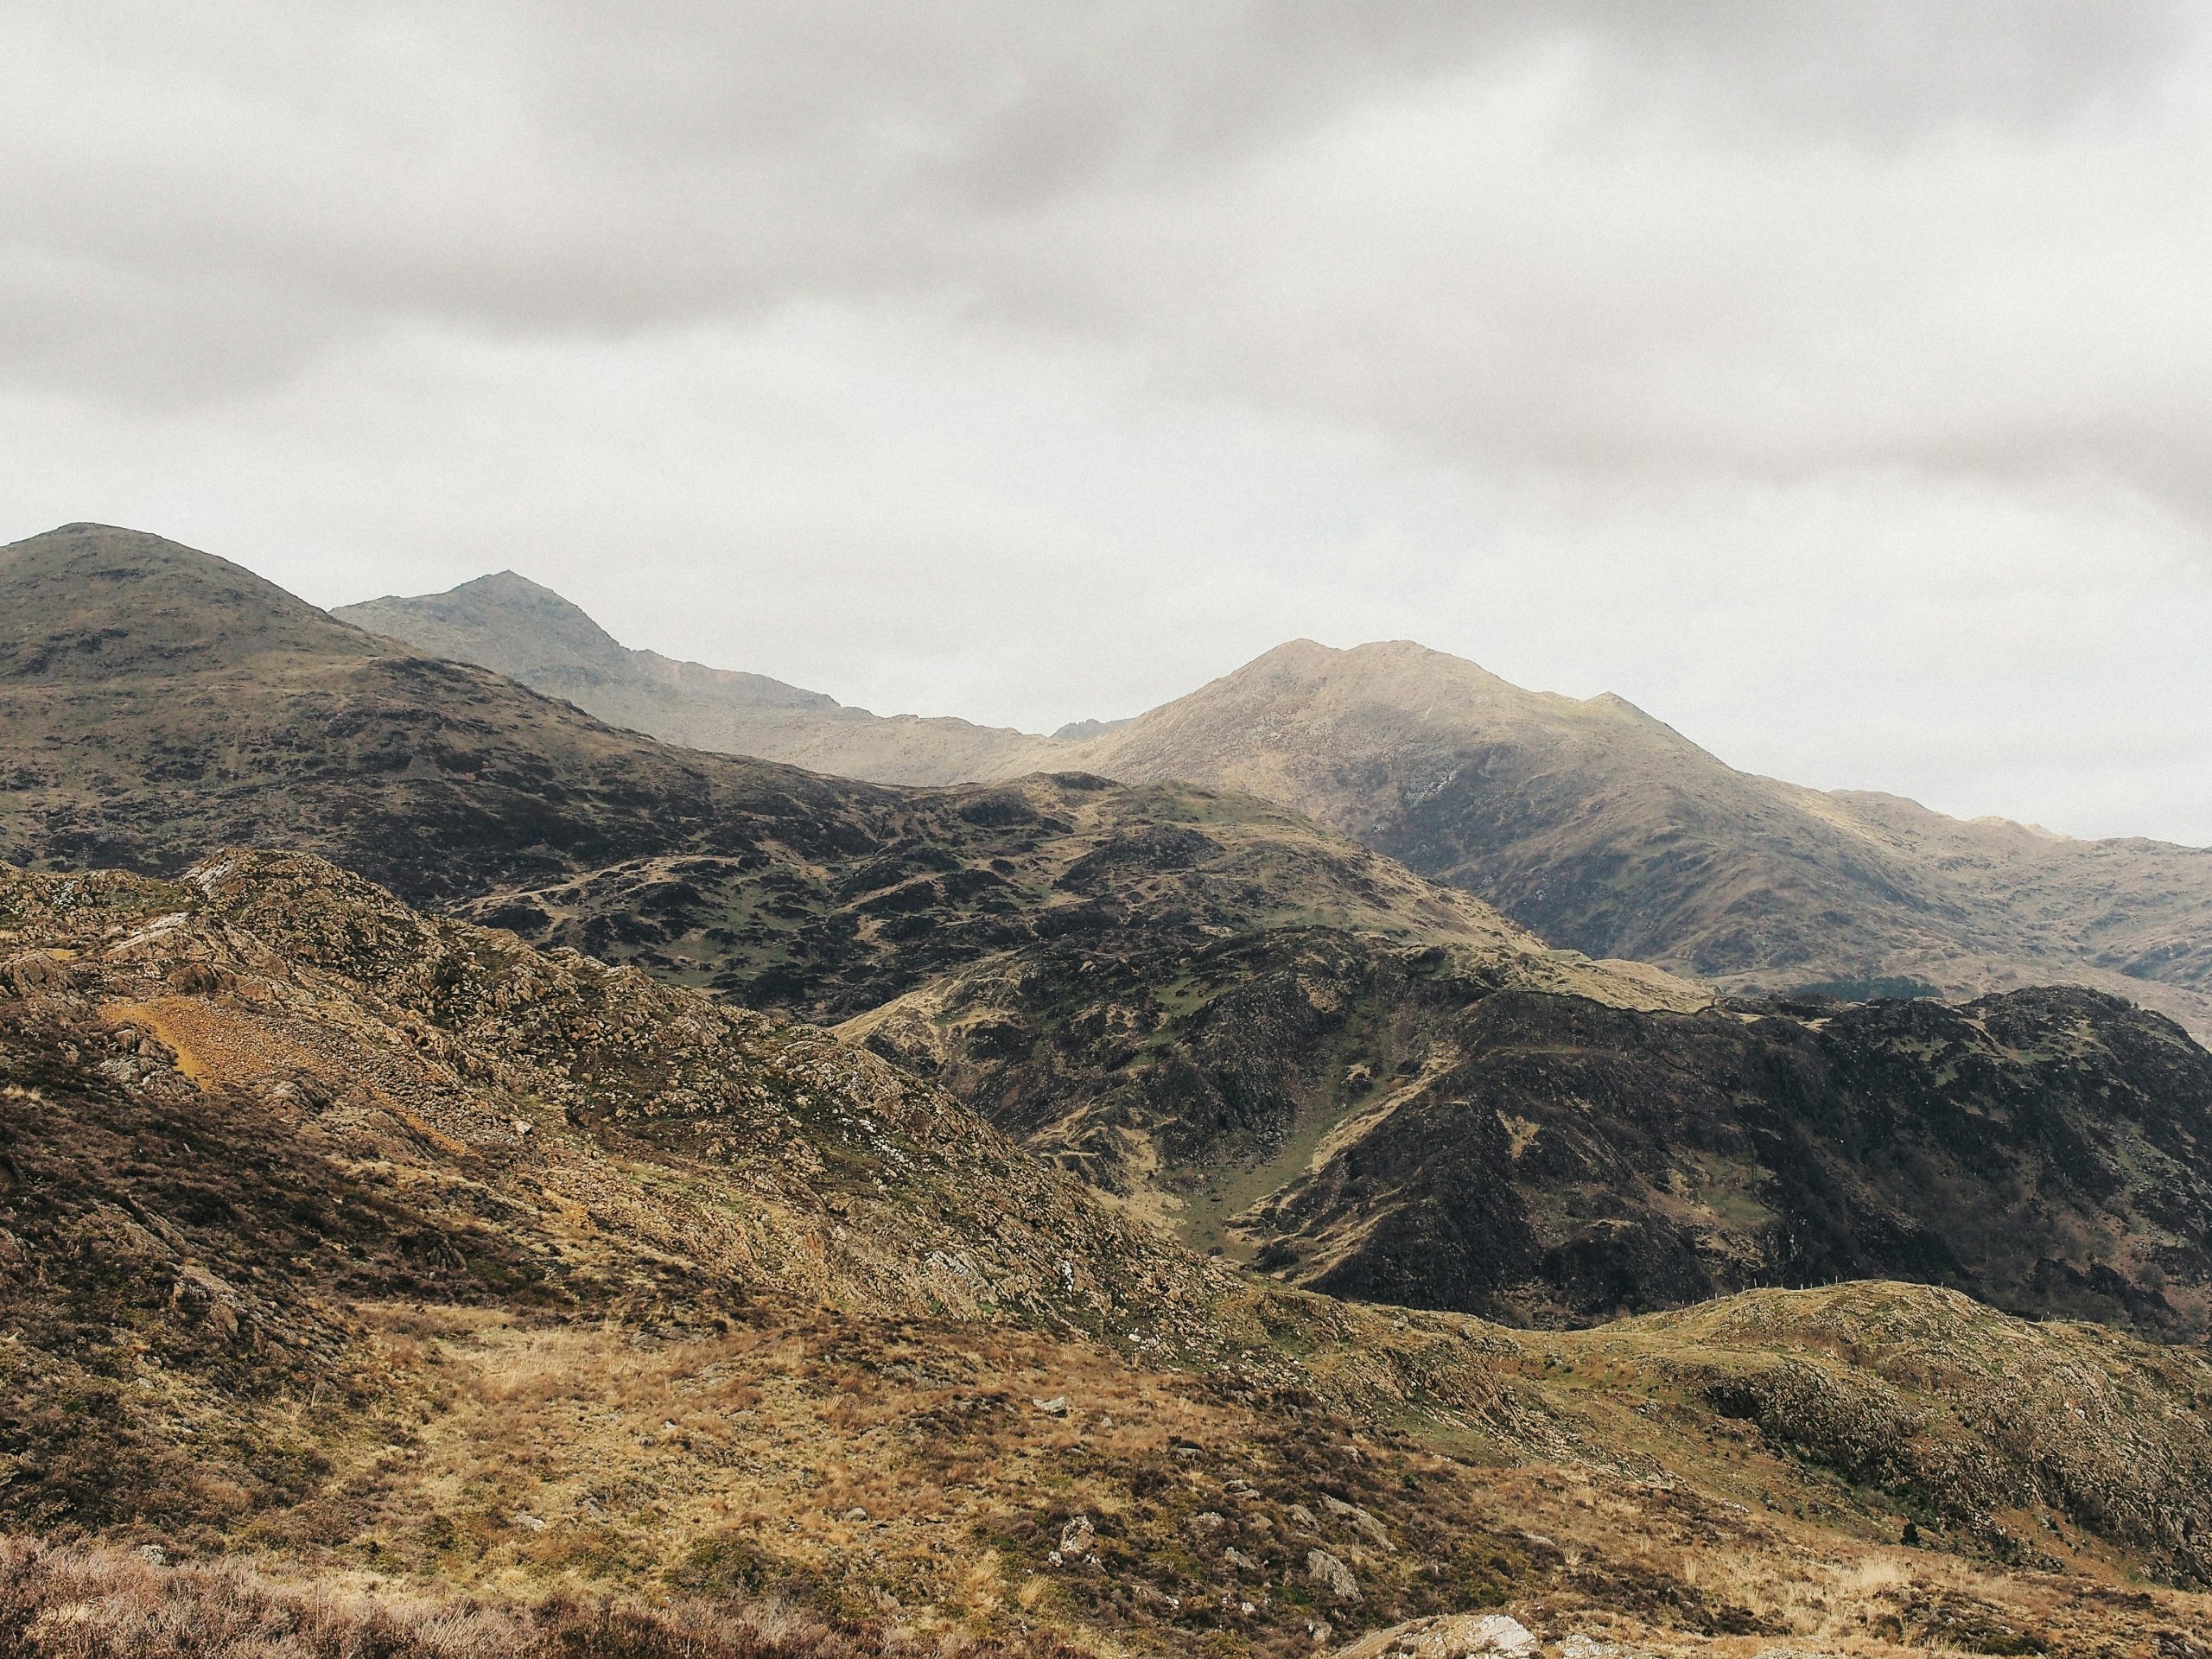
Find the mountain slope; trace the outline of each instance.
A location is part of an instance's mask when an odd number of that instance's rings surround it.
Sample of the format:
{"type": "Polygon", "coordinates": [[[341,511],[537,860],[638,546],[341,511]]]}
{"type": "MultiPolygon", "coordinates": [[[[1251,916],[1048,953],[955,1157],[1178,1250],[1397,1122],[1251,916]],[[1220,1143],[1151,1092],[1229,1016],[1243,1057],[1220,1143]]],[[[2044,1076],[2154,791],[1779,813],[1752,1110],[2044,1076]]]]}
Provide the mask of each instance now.
{"type": "Polygon", "coordinates": [[[1055,766],[1065,745],[1011,730],[982,727],[952,718],[883,717],[759,675],[721,670],[621,646],[582,611],[557,594],[511,572],[500,572],[436,595],[383,598],[339,608],[334,616],[438,657],[489,668],[551,696],[565,698],[601,720],[690,747],[765,758],[844,777],[902,784],[936,785],[1009,777],[1055,766]]]}
{"type": "MultiPolygon", "coordinates": [[[[1279,808],[1202,791],[1123,788],[1080,775],[952,791],[880,787],[660,743],[611,728],[490,671],[436,659],[338,622],[235,566],[149,535],[81,524],[0,550],[0,728],[9,739],[0,787],[0,849],[12,861],[176,871],[219,845],[270,842],[321,854],[415,900],[468,906],[505,927],[779,1005],[842,1016],[874,1005],[933,973],[1046,933],[1070,937],[1145,921],[1230,931],[1292,922],[1477,943],[1542,963],[1544,946],[1477,902],[1433,886],[1279,808]]],[[[1577,982],[1600,997],[1615,983],[1640,1002],[1655,976],[1626,970],[1577,982]]]]}
{"type": "Polygon", "coordinates": [[[2207,1601],[2182,1589],[2212,1578],[2212,1372],[2202,1354],[2000,1316],[1943,1292],[1881,1284],[1741,1298],[1679,1316],[1573,1333],[1513,1333],[1446,1315],[1396,1316],[1235,1278],[1149,1238],[1075,1183],[1033,1164],[948,1099],[811,1032],[407,907],[315,858],[233,850],[168,880],[99,872],[0,875],[0,1518],[15,1531],[134,1547],[130,1558],[0,1541],[0,1644],[39,1657],[207,1652],[219,1632],[261,1653],[551,1653],[924,1654],[963,1630],[1024,1653],[1291,1655],[1416,1615],[1503,1604],[1554,1643],[1599,1631],[1663,1654],[1711,1653],[1713,1636],[2188,1656],[2207,1601]],[[764,1599],[809,1617],[747,1622],[764,1599]]]}
{"type": "Polygon", "coordinates": [[[1551,1325],[1688,1304],[1750,1287],[1885,1276],[1950,1285],[2024,1313],[2094,1319],[2189,1340],[2212,1326],[2212,1058],[2167,1020],[2094,992],[2024,990],[1955,1007],[1929,1001],[1681,1010],[1605,1006],[1502,976],[1473,954],[1274,932],[1164,957],[1143,937],[1061,950],[1041,944],[951,974],[842,1027],[911,1071],[932,1077],[1097,1185],[1157,1200],[1193,1243],[1223,1247],[1297,1282],[1342,1294],[1551,1325]]]}
{"type": "MultiPolygon", "coordinates": [[[[1129,782],[1178,780],[1256,795],[1313,817],[1436,880],[1472,891],[1551,941],[1599,957],[1637,959],[1751,992],[1971,995],[2051,982],[2081,983],[2138,1001],[2212,1033],[2212,852],[2139,840],[2076,841],[1998,821],[1959,822],[1891,796],[1815,791],[1737,772],[1618,697],[1576,699],[1523,690],[1467,662],[1403,641],[1338,651],[1296,640],[1178,701],[1082,737],[994,733],[954,722],[880,720],[784,687],[777,708],[718,726],[700,691],[715,671],[631,668],[620,685],[659,673],[652,699],[572,669],[536,665],[548,651],[528,644],[552,629],[528,605],[488,606],[468,597],[482,582],[433,599],[378,601],[346,613],[431,650],[497,664],[603,715],[674,740],[893,783],[988,779],[1043,767],[1078,768],[1129,782]]],[[[533,588],[531,605],[559,607],[563,630],[596,629],[576,610],[533,588]]]]}
{"type": "Polygon", "coordinates": [[[235,566],[148,534],[78,524],[0,550],[0,726],[10,736],[0,786],[0,851],[15,862],[60,861],[173,871],[223,843],[277,842],[316,849],[416,899],[480,892],[502,881],[556,875],[676,846],[798,860],[882,838],[897,810],[893,796],[785,768],[674,750],[608,728],[495,675],[421,655],[340,623],[235,566]]]}

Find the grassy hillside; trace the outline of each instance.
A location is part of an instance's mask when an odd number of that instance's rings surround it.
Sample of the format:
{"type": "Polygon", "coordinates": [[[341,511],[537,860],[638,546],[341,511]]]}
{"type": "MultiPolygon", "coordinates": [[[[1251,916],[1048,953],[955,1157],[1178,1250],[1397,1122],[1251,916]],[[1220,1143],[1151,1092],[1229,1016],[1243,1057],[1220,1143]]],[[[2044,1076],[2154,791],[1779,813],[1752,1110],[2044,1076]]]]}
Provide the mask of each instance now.
{"type": "Polygon", "coordinates": [[[1948,1293],[1891,1285],[1754,1294],[1682,1315],[1567,1333],[1512,1332],[1449,1314],[1395,1314],[1252,1282],[1148,1238],[1078,1185],[1032,1162],[945,1096],[802,1027],[776,1026],[644,977],[412,912],[355,878],[302,855],[232,853],[168,880],[95,874],[0,874],[0,1516],[16,1530],[79,1542],[0,1547],[0,1650],[45,1656],[203,1652],[165,1633],[253,1627],[264,1654],[387,1652],[822,1655],[920,1651],[958,1631],[1018,1652],[1292,1655],[1424,1613],[1503,1605],[1555,1647],[1577,1635],[1674,1655],[1786,1643],[1871,1654],[1939,1641],[1970,1650],[2188,1655],[2210,1603],[2186,1586],[2212,1577],[2212,1376],[2201,1353],[1997,1315],[1948,1293]]]}

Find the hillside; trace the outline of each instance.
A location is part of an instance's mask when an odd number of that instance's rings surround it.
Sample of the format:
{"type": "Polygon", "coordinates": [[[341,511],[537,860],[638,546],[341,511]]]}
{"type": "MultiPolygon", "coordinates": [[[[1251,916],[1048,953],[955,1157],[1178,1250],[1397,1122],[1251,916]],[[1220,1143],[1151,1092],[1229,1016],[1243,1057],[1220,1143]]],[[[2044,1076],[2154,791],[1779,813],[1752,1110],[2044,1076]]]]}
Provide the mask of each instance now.
{"type": "Polygon", "coordinates": [[[778,1026],[645,977],[425,914],[312,857],[228,850],[177,877],[0,872],[0,1651],[74,1659],[255,1653],[815,1656],[938,1653],[960,1631],[1014,1653],[1300,1655],[1408,1618],[1501,1606],[1556,1649],[1611,1640],[1666,1656],[1768,1645],[1874,1655],[1910,1644],[2164,1658],[2200,1654],[2212,1570],[2212,1366],[2092,1327],[2014,1321],[1945,1292],[1881,1284],[1747,1295],[1682,1314],[1571,1333],[1511,1332],[1446,1314],[1395,1315],[1248,1281],[1149,1239],[1074,1182],[1029,1160],[949,1098],[804,1027],[778,1026]]]}
{"type": "Polygon", "coordinates": [[[1893,1276],[1952,1286],[2021,1313],[2094,1319],[2193,1340],[2212,1326],[2212,1057],[2167,1020],[2094,992],[2031,989],[1967,1003],[1610,1007],[1459,952],[1287,931],[1188,945],[1143,933],[1072,948],[1042,944],[952,973],[841,1028],[912,1072],[931,1077],[1094,1183],[1154,1205],[1191,1240],[1330,1293],[1539,1324],[1579,1323],[1770,1285],[1893,1276]]]}
{"type": "Polygon", "coordinates": [[[500,572],[435,595],[382,598],[336,609],[334,617],[436,657],[491,669],[550,696],[564,698],[602,721],[686,747],[772,760],[839,776],[899,784],[937,785],[1004,778],[1053,767],[1064,744],[947,717],[881,716],[760,675],[715,669],[620,645],[581,609],[553,592],[511,572],[500,572]]]}
{"type": "MultiPolygon", "coordinates": [[[[567,669],[537,667],[550,629],[528,606],[491,607],[467,597],[501,577],[442,596],[376,602],[346,613],[435,652],[493,664],[607,717],[671,739],[887,782],[986,780],[1041,768],[1080,769],[1128,782],[1176,780],[1255,795],[1303,813],[1439,880],[1471,891],[1554,944],[1599,957],[1636,959],[1745,991],[1967,996],[2049,982],[2078,983],[2145,1003],[2202,1033],[2212,1033],[2212,852],[2141,840],[2077,841],[1999,821],[1961,822],[1878,793],[1818,791],[1737,772],[1618,697],[1580,700],[1523,690],[1468,662],[1402,641],[1342,651],[1294,641],[1178,701],[1084,736],[1027,736],[937,721],[883,720],[786,687],[776,710],[721,727],[693,692],[663,690],[653,702],[567,669]]],[[[575,633],[587,629],[620,653],[579,611],[533,588],[575,633]]],[[[716,671],[683,667],[702,687],[716,671]]]]}
{"type": "Polygon", "coordinates": [[[743,1004],[823,1021],[953,1090],[1020,1141],[1192,1244],[1256,1260],[1298,1281],[1519,1320],[1584,1322],[1751,1287],[1880,1274],[1955,1284],[2027,1313],[2088,1315],[2170,1336],[2200,1328],[2204,1211],[2190,1173],[2203,1057],[2165,1028],[2091,998],[2070,1008],[2086,1039],[2038,1027],[2012,1048],[1978,1033],[1983,1014],[1926,1014],[1970,1067],[1914,1058],[1875,1015],[1694,1014],[1710,994],[1656,969],[1554,950],[1476,900],[1251,795],[1065,773],[937,791],[872,785],[654,743],[480,669],[436,661],[336,622],[232,566],[152,537],[79,527],[0,553],[0,728],[11,734],[0,836],[18,857],[66,868],[107,859],[171,874],[226,842],[257,838],[322,855],[443,910],[743,1004]],[[1919,1109],[1899,1128],[1851,1069],[1887,1054],[1919,1109]],[[2057,1090],[2049,1122],[2011,1103],[2044,1086],[2057,1090]],[[1968,1144],[1984,1123],[2003,1130],[1985,1157],[1929,1136],[1968,1144]],[[1841,1143],[1813,1134],[1819,1113],[1853,1128],[1841,1143]],[[2118,1122],[2083,1126],[2107,1100],[2124,1109],[2118,1122]]]}

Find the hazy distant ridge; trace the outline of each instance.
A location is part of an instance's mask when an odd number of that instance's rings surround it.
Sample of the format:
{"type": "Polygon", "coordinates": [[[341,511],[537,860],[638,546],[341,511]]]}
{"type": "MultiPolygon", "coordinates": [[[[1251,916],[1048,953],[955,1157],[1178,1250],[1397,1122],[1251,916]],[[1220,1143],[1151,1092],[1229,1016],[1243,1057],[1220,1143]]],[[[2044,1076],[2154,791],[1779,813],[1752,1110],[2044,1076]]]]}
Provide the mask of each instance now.
{"type": "Polygon", "coordinates": [[[550,695],[563,697],[602,720],[687,747],[778,760],[829,773],[880,782],[944,784],[1015,775],[1048,765],[1056,741],[950,718],[882,717],[764,676],[705,666],[620,645],[582,610],[550,590],[509,571],[477,579],[444,594],[415,598],[386,597],[338,609],[334,616],[444,658],[493,669],[550,695]]]}

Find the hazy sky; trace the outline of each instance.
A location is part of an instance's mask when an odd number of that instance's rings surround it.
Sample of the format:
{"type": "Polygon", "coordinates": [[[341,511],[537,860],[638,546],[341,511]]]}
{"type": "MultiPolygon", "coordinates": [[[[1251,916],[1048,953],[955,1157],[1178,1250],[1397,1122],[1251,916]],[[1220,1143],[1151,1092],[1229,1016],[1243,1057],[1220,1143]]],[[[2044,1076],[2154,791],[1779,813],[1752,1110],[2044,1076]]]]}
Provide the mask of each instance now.
{"type": "Polygon", "coordinates": [[[2212,843],[2212,7],[2107,0],[1154,3],[682,3],[10,0],[0,22],[0,541],[81,518],[150,528],[241,561],[321,604],[432,588],[511,566],[577,599],[626,642],[774,675],[869,705],[1033,726],[1137,711],[1300,633],[1337,644],[1410,636],[1547,690],[1620,692],[1738,765],[1819,785],[1892,788],[1947,810],[2212,843]]]}

